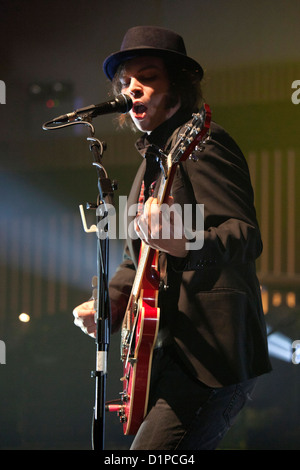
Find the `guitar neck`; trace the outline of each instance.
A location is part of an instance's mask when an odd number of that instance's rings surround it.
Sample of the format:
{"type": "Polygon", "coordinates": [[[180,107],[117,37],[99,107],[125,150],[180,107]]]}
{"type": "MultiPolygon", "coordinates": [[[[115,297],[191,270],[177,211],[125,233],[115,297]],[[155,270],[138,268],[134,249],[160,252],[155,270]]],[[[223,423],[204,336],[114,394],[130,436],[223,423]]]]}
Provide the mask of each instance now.
{"type": "MultiPolygon", "coordinates": [[[[139,262],[136,275],[132,290],[132,295],[136,298],[140,290],[141,283],[143,278],[149,257],[150,251],[151,251],[151,247],[142,242],[140,254],[139,262]]],[[[173,167],[169,168],[167,177],[162,177],[157,195],[158,203],[160,205],[163,203],[169,191],[172,182],[171,177],[174,173],[175,167],[173,164],[173,167]]]]}
{"type": "Polygon", "coordinates": [[[135,298],[138,296],[145,271],[149,257],[149,256],[151,249],[149,245],[147,245],[143,242],[141,242],[141,246],[139,262],[137,270],[136,275],[132,289],[132,294],[135,298]]]}

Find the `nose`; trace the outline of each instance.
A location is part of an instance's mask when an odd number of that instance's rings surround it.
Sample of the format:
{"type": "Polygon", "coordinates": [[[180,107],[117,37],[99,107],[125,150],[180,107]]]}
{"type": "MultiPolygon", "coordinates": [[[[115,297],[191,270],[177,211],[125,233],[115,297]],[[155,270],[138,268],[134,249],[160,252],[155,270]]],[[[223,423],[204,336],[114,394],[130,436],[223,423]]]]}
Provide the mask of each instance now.
{"type": "Polygon", "coordinates": [[[140,98],[138,97],[142,96],[142,87],[138,80],[137,80],[133,78],[132,77],[128,91],[131,96],[135,98],[140,98]]]}

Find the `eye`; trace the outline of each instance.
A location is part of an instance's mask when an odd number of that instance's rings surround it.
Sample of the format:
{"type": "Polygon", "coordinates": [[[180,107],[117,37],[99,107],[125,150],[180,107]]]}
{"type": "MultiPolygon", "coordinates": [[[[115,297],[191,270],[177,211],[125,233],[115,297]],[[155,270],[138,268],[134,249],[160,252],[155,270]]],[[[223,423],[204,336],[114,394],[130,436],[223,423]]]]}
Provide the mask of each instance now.
{"type": "Polygon", "coordinates": [[[130,84],[130,81],[126,80],[121,80],[120,83],[122,89],[128,88],[130,84]]]}
{"type": "Polygon", "coordinates": [[[140,81],[143,82],[151,82],[155,80],[156,80],[157,76],[156,74],[150,74],[152,75],[148,75],[141,77],[140,76],[140,81]]]}

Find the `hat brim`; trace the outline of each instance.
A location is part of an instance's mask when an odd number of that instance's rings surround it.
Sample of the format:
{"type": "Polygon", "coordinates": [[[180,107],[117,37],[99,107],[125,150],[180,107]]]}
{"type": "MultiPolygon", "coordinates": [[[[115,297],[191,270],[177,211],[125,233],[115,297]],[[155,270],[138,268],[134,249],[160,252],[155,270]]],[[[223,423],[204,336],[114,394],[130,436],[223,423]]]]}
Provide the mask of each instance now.
{"type": "Polygon", "coordinates": [[[111,80],[112,80],[119,66],[126,61],[132,59],[136,57],[144,56],[154,56],[170,58],[175,61],[178,65],[196,73],[201,81],[203,74],[203,70],[201,66],[194,60],[183,54],[165,49],[161,49],[149,47],[142,47],[140,48],[128,49],[114,53],[107,57],[103,63],[103,70],[106,76],[111,80]]]}

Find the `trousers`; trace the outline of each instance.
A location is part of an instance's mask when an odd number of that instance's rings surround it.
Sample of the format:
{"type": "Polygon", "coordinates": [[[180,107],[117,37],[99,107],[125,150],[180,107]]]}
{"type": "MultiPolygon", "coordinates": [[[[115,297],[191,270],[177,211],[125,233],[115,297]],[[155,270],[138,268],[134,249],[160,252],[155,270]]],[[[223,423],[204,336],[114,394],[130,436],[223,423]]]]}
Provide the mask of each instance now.
{"type": "Polygon", "coordinates": [[[215,450],[222,440],[251,396],[256,382],[256,378],[244,382],[219,388],[209,387],[187,374],[176,358],[173,348],[168,346],[154,350],[149,398],[148,412],[131,445],[131,450],[215,450]]]}

